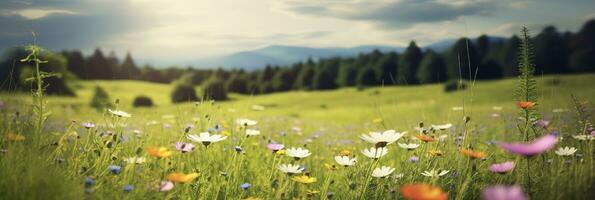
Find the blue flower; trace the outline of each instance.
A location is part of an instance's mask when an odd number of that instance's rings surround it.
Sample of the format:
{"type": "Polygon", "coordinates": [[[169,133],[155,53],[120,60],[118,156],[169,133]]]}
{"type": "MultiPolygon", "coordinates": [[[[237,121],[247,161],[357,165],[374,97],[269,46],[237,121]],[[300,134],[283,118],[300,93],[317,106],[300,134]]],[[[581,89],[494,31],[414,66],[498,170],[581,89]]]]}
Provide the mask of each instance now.
{"type": "Polygon", "coordinates": [[[109,165],[108,168],[108,170],[114,174],[118,174],[120,173],[122,168],[120,167],[122,166],[114,165],[109,165]]]}
{"type": "Polygon", "coordinates": [[[134,188],[134,186],[132,185],[125,185],[123,188],[123,189],[125,192],[129,192],[133,190],[134,188]]]}
{"type": "Polygon", "coordinates": [[[96,181],[92,178],[90,177],[86,177],[84,181],[85,186],[88,187],[89,187],[95,184],[96,181]]]}
{"type": "Polygon", "coordinates": [[[238,146],[235,146],[235,151],[238,152],[238,153],[243,151],[242,147],[238,146]]]}
{"type": "Polygon", "coordinates": [[[252,185],[249,183],[244,183],[240,185],[240,189],[241,188],[245,190],[249,189],[252,185]]]}
{"type": "Polygon", "coordinates": [[[411,156],[409,160],[411,163],[415,163],[419,161],[419,157],[415,156],[412,156],[412,158],[411,156]]]}

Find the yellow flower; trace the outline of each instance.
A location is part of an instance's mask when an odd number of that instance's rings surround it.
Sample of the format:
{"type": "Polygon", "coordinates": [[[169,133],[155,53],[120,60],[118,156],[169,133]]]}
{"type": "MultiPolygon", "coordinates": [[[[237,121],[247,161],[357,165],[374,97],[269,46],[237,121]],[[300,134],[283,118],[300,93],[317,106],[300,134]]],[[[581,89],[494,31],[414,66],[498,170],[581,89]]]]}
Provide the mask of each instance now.
{"type": "Polygon", "coordinates": [[[14,142],[20,141],[24,141],[26,139],[25,136],[18,134],[13,133],[9,133],[6,135],[6,139],[10,141],[16,141],[14,142]]]}
{"type": "Polygon", "coordinates": [[[336,165],[329,164],[325,163],[324,166],[329,170],[337,170],[338,169],[336,165]]]}
{"type": "Polygon", "coordinates": [[[286,154],[285,150],[279,150],[275,152],[277,153],[275,154],[280,155],[286,155],[286,154]]]}
{"type": "Polygon", "coordinates": [[[434,156],[442,156],[444,153],[440,150],[429,150],[428,153],[434,156]]]}
{"type": "Polygon", "coordinates": [[[221,131],[221,135],[228,136],[230,135],[230,132],[226,130],[222,130],[224,131],[221,131]]]}
{"type": "Polygon", "coordinates": [[[383,119],[381,118],[377,118],[373,120],[373,123],[379,124],[383,122],[383,119]]]}
{"type": "Polygon", "coordinates": [[[319,193],[321,192],[317,190],[313,190],[307,189],[309,190],[306,190],[307,195],[314,195],[319,193]]]}
{"type": "Polygon", "coordinates": [[[460,149],[460,152],[465,155],[469,156],[471,158],[476,159],[474,158],[479,158],[481,159],[486,157],[486,153],[484,152],[479,152],[468,149],[460,149]]]}
{"type": "Polygon", "coordinates": [[[165,147],[149,147],[145,149],[149,155],[159,158],[163,158],[171,156],[173,153],[173,152],[169,150],[165,147]]]}
{"type": "Polygon", "coordinates": [[[352,152],[348,150],[344,150],[340,151],[339,155],[342,156],[351,156],[352,154],[352,152]]]}
{"type": "Polygon", "coordinates": [[[199,176],[199,173],[193,173],[187,174],[176,172],[168,175],[167,175],[166,179],[167,179],[173,182],[180,183],[185,183],[193,181],[193,180],[199,176]]]}
{"type": "Polygon", "coordinates": [[[307,184],[316,182],[316,178],[314,177],[310,177],[307,175],[303,175],[299,176],[295,176],[291,179],[297,182],[307,184]]]}

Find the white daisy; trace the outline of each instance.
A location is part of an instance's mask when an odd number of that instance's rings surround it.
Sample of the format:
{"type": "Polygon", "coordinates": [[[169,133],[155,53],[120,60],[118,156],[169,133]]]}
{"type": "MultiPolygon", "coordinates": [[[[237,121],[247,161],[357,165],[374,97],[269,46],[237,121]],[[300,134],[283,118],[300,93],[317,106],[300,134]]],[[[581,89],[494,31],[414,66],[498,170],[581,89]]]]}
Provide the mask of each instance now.
{"type": "Polygon", "coordinates": [[[396,141],[406,134],[405,132],[399,133],[394,130],[388,130],[381,133],[382,132],[370,132],[369,135],[363,134],[359,137],[362,139],[368,142],[376,145],[376,147],[383,147],[396,141]]]}
{"type": "Polygon", "coordinates": [[[246,129],[245,132],[245,134],[249,136],[253,136],[260,135],[260,131],[255,129],[246,129]]]}
{"type": "Polygon", "coordinates": [[[560,156],[570,156],[574,155],[574,153],[578,150],[574,147],[570,147],[566,146],[567,147],[561,147],[555,151],[556,154],[560,156]]]}
{"type": "Polygon", "coordinates": [[[595,138],[594,136],[590,135],[573,135],[572,137],[578,140],[584,141],[589,140],[594,140],[595,138]]]}
{"type": "Polygon", "coordinates": [[[452,124],[450,123],[446,123],[448,124],[435,125],[431,125],[433,129],[438,130],[444,130],[448,129],[452,127],[452,124]]]}
{"type": "Polygon", "coordinates": [[[401,148],[409,150],[413,150],[419,147],[420,145],[421,144],[411,143],[398,143],[398,144],[401,148]]]}
{"type": "Polygon", "coordinates": [[[421,174],[428,177],[436,178],[440,178],[438,177],[446,175],[449,171],[450,170],[435,170],[433,169],[429,171],[425,171],[421,174]]]}
{"type": "Polygon", "coordinates": [[[108,109],[108,113],[109,112],[113,115],[120,117],[124,117],[128,118],[131,117],[131,114],[128,113],[120,110],[114,110],[108,109]]]}
{"type": "Polygon", "coordinates": [[[143,157],[127,157],[129,158],[124,158],[124,161],[129,164],[141,164],[145,163],[145,158],[143,157]]]}
{"type": "Polygon", "coordinates": [[[285,150],[286,154],[287,155],[296,159],[299,159],[307,157],[312,154],[309,151],[309,150],[299,147],[297,148],[290,148],[285,150]]]}
{"type": "Polygon", "coordinates": [[[237,119],[236,122],[237,125],[246,126],[253,126],[257,124],[257,121],[252,120],[248,119],[237,119]]]}
{"type": "Polygon", "coordinates": [[[300,165],[286,164],[282,164],[277,168],[282,172],[288,174],[295,174],[302,173],[304,170],[305,169],[299,166],[300,165]]]}
{"type": "Polygon", "coordinates": [[[383,166],[378,168],[377,168],[373,170],[372,176],[378,178],[382,178],[387,176],[394,172],[395,168],[387,167],[388,166],[383,166]]]}
{"type": "Polygon", "coordinates": [[[377,159],[387,154],[388,153],[388,149],[385,147],[378,148],[372,147],[371,148],[362,150],[362,154],[363,154],[368,157],[371,158],[377,159]]]}
{"type": "Polygon", "coordinates": [[[203,132],[198,135],[190,134],[187,137],[187,138],[195,142],[200,142],[207,146],[211,143],[213,143],[221,141],[226,139],[227,137],[228,136],[217,135],[219,134],[209,135],[211,134],[207,132],[203,132]]]}
{"type": "Polygon", "coordinates": [[[346,167],[355,165],[357,161],[356,158],[351,158],[347,156],[335,156],[334,158],[335,160],[338,164],[346,167]]]}

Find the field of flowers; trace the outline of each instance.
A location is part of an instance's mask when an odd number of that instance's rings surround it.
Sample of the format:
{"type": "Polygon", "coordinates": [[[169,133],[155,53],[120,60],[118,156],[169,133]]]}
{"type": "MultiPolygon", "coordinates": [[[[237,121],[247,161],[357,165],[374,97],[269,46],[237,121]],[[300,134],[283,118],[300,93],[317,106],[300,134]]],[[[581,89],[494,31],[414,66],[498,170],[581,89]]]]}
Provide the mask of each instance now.
{"type": "Polygon", "coordinates": [[[229,102],[203,102],[175,105],[162,105],[155,108],[131,108],[127,99],[117,100],[113,109],[97,112],[85,107],[77,98],[49,97],[47,108],[50,112],[40,131],[36,130],[36,105],[24,94],[3,94],[0,104],[0,148],[0,195],[2,199],[294,199],[526,199],[588,199],[594,198],[595,172],[593,149],[593,129],[589,116],[594,112],[586,100],[592,100],[593,75],[546,77],[537,82],[540,100],[538,105],[531,102],[514,102],[511,94],[516,80],[478,83],[474,89],[443,95],[439,86],[380,88],[357,91],[353,89],[313,93],[300,92],[259,97],[239,97],[229,102]],[[526,121],[523,117],[527,110],[534,110],[536,118],[526,121]]]}

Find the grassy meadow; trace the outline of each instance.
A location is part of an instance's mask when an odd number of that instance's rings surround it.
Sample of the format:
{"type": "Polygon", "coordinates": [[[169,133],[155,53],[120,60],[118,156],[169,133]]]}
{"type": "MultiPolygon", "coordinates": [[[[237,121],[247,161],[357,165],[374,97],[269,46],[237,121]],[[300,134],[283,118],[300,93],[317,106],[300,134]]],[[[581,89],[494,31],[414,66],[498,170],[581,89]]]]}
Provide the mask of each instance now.
{"type": "MultiPolygon", "coordinates": [[[[5,104],[0,110],[0,199],[404,199],[425,199],[403,196],[403,184],[421,183],[438,188],[451,199],[480,199],[482,189],[495,184],[520,185],[531,199],[595,199],[595,166],[592,140],[583,141],[573,137],[583,132],[570,94],[590,103],[595,99],[595,74],[537,77],[538,114],[550,123],[544,127],[533,127],[535,137],[557,131],[558,142],[553,150],[528,158],[506,152],[494,143],[522,141],[524,136],[518,130],[520,108],[515,105],[514,95],[517,79],[469,82],[467,90],[445,93],[441,84],[373,87],[362,90],[348,88],[326,91],[297,91],[255,96],[232,94],[229,101],[172,104],[169,96],[174,85],[132,81],[82,81],[75,83],[76,97],[47,96],[47,107],[51,112],[40,133],[36,133],[31,93],[0,93],[0,100],[5,104]],[[375,131],[391,130],[408,133],[387,147],[389,153],[378,159],[369,158],[360,152],[375,145],[360,139],[360,135],[375,131]],[[130,113],[132,117],[117,117],[104,110],[99,111],[89,106],[95,86],[101,86],[117,104],[114,109],[130,113]],[[187,135],[196,135],[206,131],[228,137],[207,146],[189,139],[187,135]],[[487,170],[490,164],[515,161],[515,168],[504,175],[487,170]],[[138,94],[150,97],[155,105],[150,108],[133,108],[132,101],[138,94]],[[311,155],[297,160],[286,155],[292,146],[308,149],[311,155]],[[396,169],[389,175],[381,179],[371,176],[373,170],[381,165],[396,169]],[[280,172],[279,164],[300,164],[300,173],[292,175],[280,172]],[[333,157],[343,155],[357,159],[355,166],[343,167],[333,157]],[[565,146],[578,148],[577,153],[570,156],[559,156],[554,151],[565,146]],[[424,142],[414,137],[420,134],[420,121],[434,141],[424,142]],[[176,151],[176,142],[193,143],[196,147],[190,152],[176,151]],[[486,154],[475,159],[461,153],[462,148],[486,154]],[[448,170],[443,176],[423,176],[423,171],[448,170]],[[286,149],[273,152],[266,147],[271,143],[283,144],[286,149]],[[237,123],[238,118],[258,121],[255,125],[246,126],[237,123]],[[449,124],[453,126],[442,130],[427,130],[431,125],[449,124]],[[398,143],[421,144],[412,150],[401,148],[398,143]],[[247,129],[260,131],[260,135],[246,136],[247,129]],[[92,122],[95,127],[83,128],[83,122],[92,122]],[[150,148],[166,147],[156,154],[150,148]]],[[[438,191],[419,190],[413,193],[434,193],[438,191]]],[[[586,104],[588,115],[594,111],[586,104]]]]}

